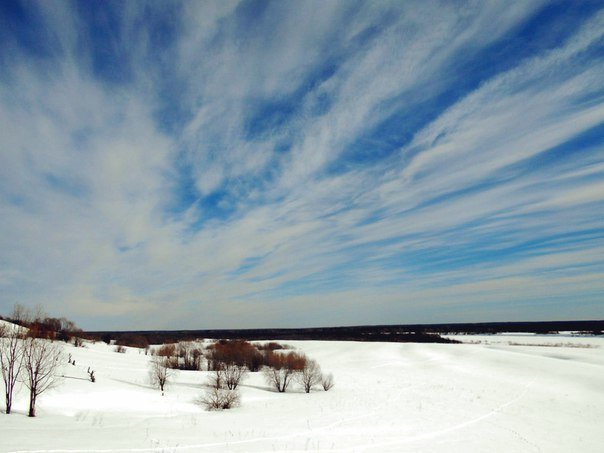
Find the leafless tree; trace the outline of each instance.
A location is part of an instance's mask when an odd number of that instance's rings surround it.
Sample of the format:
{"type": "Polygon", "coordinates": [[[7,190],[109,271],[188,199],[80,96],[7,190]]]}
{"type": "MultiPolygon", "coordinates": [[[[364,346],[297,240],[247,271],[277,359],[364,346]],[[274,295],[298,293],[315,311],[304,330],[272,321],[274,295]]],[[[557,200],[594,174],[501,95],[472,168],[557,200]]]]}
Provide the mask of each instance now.
{"type": "Polygon", "coordinates": [[[309,393],[313,386],[317,385],[321,383],[322,377],[320,366],[318,364],[315,360],[307,360],[304,367],[298,374],[298,379],[303,388],[306,393],[309,393]]]}
{"type": "Polygon", "coordinates": [[[327,375],[322,375],[321,380],[321,384],[324,390],[327,391],[331,389],[334,385],[333,373],[332,375],[331,373],[327,375]]]}
{"type": "Polygon", "coordinates": [[[38,304],[34,307],[32,314],[32,321],[35,322],[41,323],[44,319],[48,317],[48,316],[42,305],[38,304]]]}
{"type": "Polygon", "coordinates": [[[224,378],[224,374],[220,368],[213,370],[212,374],[210,375],[209,382],[209,386],[214,389],[221,389],[225,387],[224,378]]]}
{"type": "Polygon", "coordinates": [[[173,370],[169,366],[169,357],[162,357],[156,356],[151,359],[149,367],[150,367],[149,371],[150,381],[153,386],[158,387],[161,391],[163,396],[165,387],[168,381],[173,375],[173,370]]]}
{"type": "Polygon", "coordinates": [[[226,388],[230,390],[235,390],[247,372],[247,367],[231,363],[227,364],[221,363],[213,372],[210,378],[210,387],[217,389],[226,388]]]}
{"type": "Polygon", "coordinates": [[[14,388],[17,382],[22,369],[23,361],[23,338],[24,333],[22,328],[18,326],[10,326],[0,325],[0,366],[5,388],[5,393],[6,415],[11,413],[14,388]]]}
{"type": "Polygon", "coordinates": [[[178,354],[180,359],[183,359],[181,364],[179,360],[179,368],[186,370],[193,370],[197,371],[201,369],[201,361],[203,357],[203,351],[199,348],[195,348],[194,345],[185,343],[179,343],[178,354]]]}
{"type": "Polygon", "coordinates": [[[22,304],[16,303],[14,306],[13,311],[11,315],[11,320],[15,323],[20,325],[24,325],[32,321],[32,314],[30,310],[22,304]]]}
{"type": "Polygon", "coordinates": [[[227,364],[223,367],[224,377],[224,382],[229,390],[235,390],[244,376],[245,376],[247,372],[247,367],[235,364],[227,364]]]}
{"type": "Polygon", "coordinates": [[[23,361],[24,375],[21,379],[30,392],[29,417],[35,417],[37,397],[45,391],[58,385],[59,379],[57,372],[61,362],[62,348],[60,344],[37,338],[31,338],[24,339],[23,354],[23,361]]]}
{"type": "Polygon", "coordinates": [[[285,392],[291,382],[295,377],[305,366],[307,360],[305,356],[294,352],[290,352],[286,354],[276,353],[271,352],[268,357],[268,365],[263,370],[265,378],[268,384],[276,388],[277,391],[281,393],[285,392]]]}

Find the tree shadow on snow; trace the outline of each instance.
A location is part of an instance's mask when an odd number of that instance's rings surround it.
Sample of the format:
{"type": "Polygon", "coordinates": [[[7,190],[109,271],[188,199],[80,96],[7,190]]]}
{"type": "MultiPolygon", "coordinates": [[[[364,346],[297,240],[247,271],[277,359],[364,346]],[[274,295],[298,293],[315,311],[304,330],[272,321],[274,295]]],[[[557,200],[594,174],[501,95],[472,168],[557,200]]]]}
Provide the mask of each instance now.
{"type": "Polygon", "coordinates": [[[167,385],[174,387],[184,387],[197,389],[204,388],[206,385],[202,383],[182,382],[176,382],[170,381],[167,385]]]}
{"type": "Polygon", "coordinates": [[[240,387],[252,388],[263,391],[274,393],[278,393],[276,389],[274,387],[268,386],[263,386],[250,384],[246,384],[240,383],[239,386],[240,387]]]}
{"type": "Polygon", "coordinates": [[[116,378],[110,378],[111,380],[125,384],[145,389],[151,389],[155,388],[153,387],[149,384],[147,384],[147,385],[129,381],[116,378]]]}

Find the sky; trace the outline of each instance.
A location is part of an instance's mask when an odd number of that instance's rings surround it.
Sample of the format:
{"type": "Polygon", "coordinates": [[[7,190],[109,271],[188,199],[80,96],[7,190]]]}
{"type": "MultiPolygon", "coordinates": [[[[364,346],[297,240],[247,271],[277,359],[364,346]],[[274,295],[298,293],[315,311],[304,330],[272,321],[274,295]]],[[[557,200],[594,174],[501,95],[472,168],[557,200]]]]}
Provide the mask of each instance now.
{"type": "Polygon", "coordinates": [[[456,322],[604,319],[604,6],[601,1],[286,1],[93,1],[0,1],[0,314],[10,315],[13,305],[42,306],[49,315],[68,317],[87,330],[287,327],[456,322]]]}

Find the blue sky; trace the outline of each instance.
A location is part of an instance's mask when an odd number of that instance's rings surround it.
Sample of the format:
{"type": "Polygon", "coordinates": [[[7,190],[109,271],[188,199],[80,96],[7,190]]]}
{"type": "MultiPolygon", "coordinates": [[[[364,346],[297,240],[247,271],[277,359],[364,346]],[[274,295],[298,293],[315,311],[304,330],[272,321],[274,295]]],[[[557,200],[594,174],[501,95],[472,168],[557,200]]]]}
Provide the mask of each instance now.
{"type": "Polygon", "coordinates": [[[604,9],[601,2],[497,1],[419,2],[304,1],[128,2],[0,2],[0,314],[10,314],[13,304],[41,305],[52,315],[66,315],[87,329],[208,328],[581,319],[604,319],[604,9]]]}

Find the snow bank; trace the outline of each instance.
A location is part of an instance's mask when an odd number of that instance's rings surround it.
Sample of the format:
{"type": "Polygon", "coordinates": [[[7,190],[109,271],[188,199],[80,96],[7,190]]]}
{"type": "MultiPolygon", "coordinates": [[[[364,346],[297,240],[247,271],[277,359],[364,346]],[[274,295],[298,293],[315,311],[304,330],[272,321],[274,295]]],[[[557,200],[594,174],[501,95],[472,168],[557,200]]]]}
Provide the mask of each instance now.
{"type": "Polygon", "coordinates": [[[12,323],[4,320],[0,320],[0,330],[2,330],[4,328],[10,331],[18,329],[23,329],[27,330],[27,329],[12,323]]]}

